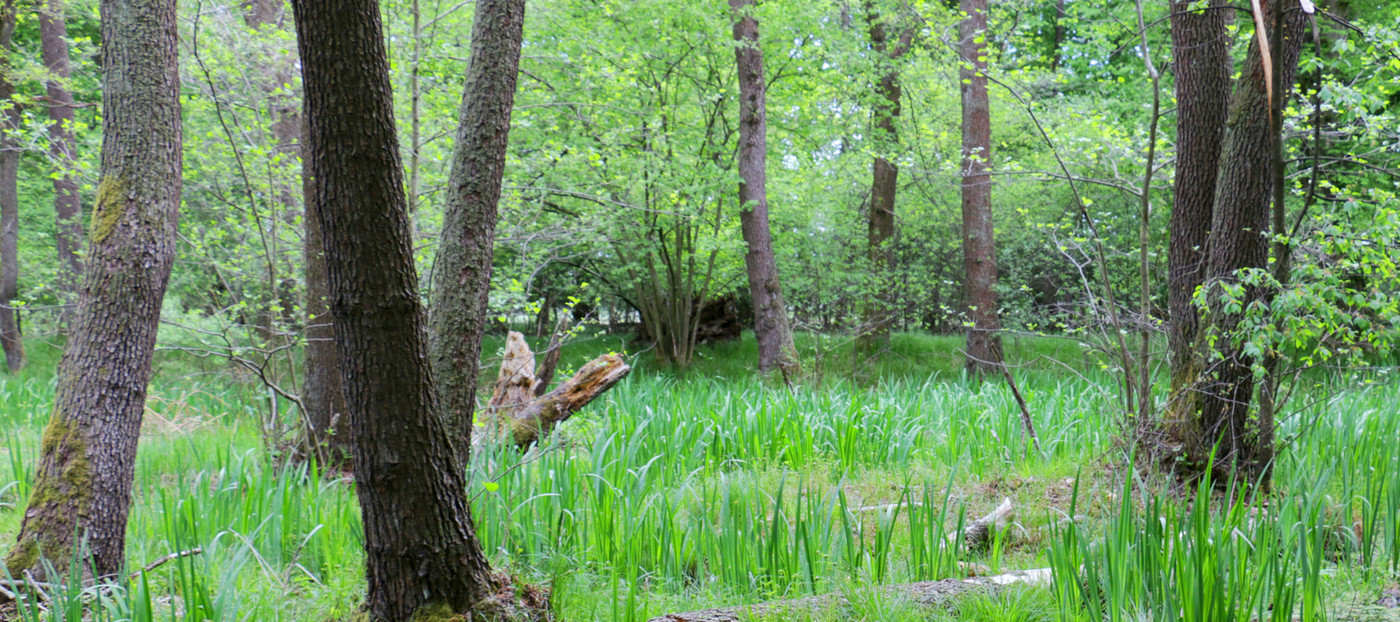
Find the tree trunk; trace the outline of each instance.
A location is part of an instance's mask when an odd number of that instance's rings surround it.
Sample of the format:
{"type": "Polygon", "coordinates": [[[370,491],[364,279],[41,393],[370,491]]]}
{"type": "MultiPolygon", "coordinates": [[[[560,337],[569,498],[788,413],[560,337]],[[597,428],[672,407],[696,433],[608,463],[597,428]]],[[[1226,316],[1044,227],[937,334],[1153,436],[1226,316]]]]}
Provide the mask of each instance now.
{"type": "Polygon", "coordinates": [[[862,330],[856,344],[858,358],[867,360],[878,356],[878,351],[888,344],[891,325],[891,313],[894,303],[894,289],[889,281],[893,262],[891,245],[895,230],[895,201],[898,185],[898,165],[889,158],[894,156],[899,146],[898,123],[901,112],[901,94],[900,73],[896,63],[908,49],[913,35],[913,29],[905,29],[894,45],[890,45],[887,28],[871,2],[867,0],[866,7],[870,40],[882,70],[876,86],[877,100],[873,107],[874,121],[873,143],[877,154],[872,165],[872,178],[868,224],[868,259],[878,288],[865,306],[862,330]]]}
{"type": "Polygon", "coordinates": [[[508,335],[505,353],[492,396],[488,402],[487,419],[498,435],[510,438],[519,448],[524,449],[548,436],[553,428],[618,383],[630,373],[631,368],[617,354],[608,354],[598,357],[586,364],[570,379],[551,392],[545,392],[548,380],[553,374],[553,364],[557,363],[557,349],[550,351],[547,357],[555,357],[553,363],[547,358],[537,378],[534,355],[521,333],[512,331],[508,335]]]}
{"type": "Polygon", "coordinates": [[[465,459],[468,454],[475,402],[481,344],[484,333],[492,269],[494,237],[523,35],[525,0],[478,0],[472,34],[472,51],[459,118],[459,128],[432,291],[431,357],[445,419],[465,459]]]}
{"type": "MultiPolygon", "coordinates": [[[[321,247],[323,239],[318,217],[311,212],[315,202],[310,199],[317,186],[312,182],[314,163],[300,147],[305,123],[298,105],[274,100],[283,86],[292,79],[295,66],[273,68],[272,79],[265,82],[263,87],[277,119],[270,128],[277,152],[302,159],[303,263],[305,286],[303,301],[306,325],[304,330],[303,379],[299,397],[308,428],[302,442],[304,451],[329,466],[351,467],[352,442],[334,339],[333,320],[328,305],[328,287],[324,254],[321,247]]],[[[286,29],[285,0],[249,0],[243,4],[245,23],[254,30],[264,27],[286,29]]],[[[296,211],[296,201],[293,189],[280,187],[275,190],[288,215],[296,211]]],[[[284,313],[292,308],[290,304],[283,304],[284,313]]]]}
{"type": "Polygon", "coordinates": [[[429,362],[423,308],[419,298],[384,38],[378,3],[373,0],[295,0],[293,4],[302,64],[308,153],[314,163],[312,208],[321,225],[335,335],[352,429],[354,472],[363,519],[367,588],[363,612],[368,622],[403,622],[418,616],[467,612],[492,590],[490,568],[477,539],[470,512],[464,472],[440,413],[429,362]]]}
{"type": "Polygon", "coordinates": [[[350,460],[354,444],[345,398],[334,331],[334,322],[329,306],[330,297],[323,238],[315,195],[318,185],[315,181],[315,162],[309,150],[303,150],[303,252],[305,279],[304,305],[306,320],[303,366],[304,379],[300,393],[300,400],[310,428],[306,436],[308,453],[333,465],[353,466],[350,460]]]}
{"type": "Polygon", "coordinates": [[[1168,289],[1171,395],[1166,416],[1168,430],[1174,441],[1180,441],[1182,423],[1189,420],[1194,409],[1196,393],[1188,390],[1199,371],[1193,368],[1198,312],[1191,300],[1204,279],[1207,245],[1213,210],[1221,144],[1229,103],[1232,63],[1224,0],[1212,0],[1210,8],[1188,13],[1186,1],[1174,0],[1171,9],[1171,33],[1177,97],[1177,159],[1173,206],[1169,226],[1168,289]]]}
{"type": "Polygon", "coordinates": [[[1053,22],[1053,27],[1052,56],[1050,68],[1051,73],[1058,72],[1063,60],[1063,47],[1065,42],[1066,30],[1065,22],[1066,18],[1066,13],[1065,0],[1056,0],[1055,11],[1055,16],[1053,22]]]}
{"type": "Polygon", "coordinates": [[[78,183],[72,174],[75,167],[75,140],[72,126],[74,122],[74,102],[69,86],[71,74],[63,0],[47,0],[45,7],[38,11],[41,42],[42,59],[47,71],[45,82],[50,120],[49,133],[51,158],[57,170],[52,182],[55,194],[54,207],[57,221],[56,244],[59,262],[59,287],[65,305],[73,304],[83,269],[81,257],[83,232],[81,197],[78,183]]]}
{"type": "MultiPolygon", "coordinates": [[[[1213,215],[1207,247],[1207,299],[1212,302],[1202,321],[1196,347],[1200,376],[1193,389],[1200,397],[1198,427],[1191,442],[1192,459],[1202,467],[1216,445],[1216,470],[1228,474],[1232,468],[1242,477],[1261,480],[1266,487],[1273,455],[1273,419],[1253,421],[1251,409],[1255,384],[1252,358],[1233,343],[1242,314],[1228,311],[1219,303],[1223,284],[1236,282],[1239,269],[1268,267],[1272,178],[1271,163],[1272,126],[1261,53],[1256,38],[1249,48],[1242,73],[1232,97],[1223,136],[1213,215]]],[[[1284,15],[1282,32],[1270,32],[1270,37],[1283,37],[1274,65],[1284,92],[1272,96],[1287,98],[1291,92],[1301,50],[1305,14],[1295,8],[1284,15]]],[[[1245,306],[1262,299],[1265,292],[1257,286],[1247,288],[1245,306]]],[[[1268,24],[1284,2],[1270,2],[1268,24]]]]}
{"type": "Polygon", "coordinates": [[[88,569],[95,575],[109,575],[122,569],[124,540],[137,444],[162,301],[175,254],[182,160],[175,0],[101,0],[104,138],[88,261],[67,347],[59,366],[54,410],[43,437],[40,461],[18,540],[4,562],[15,577],[26,571],[42,574],[41,557],[61,564],[72,555],[75,533],[83,533],[92,555],[88,569]]]}
{"type": "Polygon", "coordinates": [[[800,374],[800,366],[784,301],[772,245],[766,189],[766,87],[757,21],[752,15],[755,0],[728,0],[736,19],[733,30],[740,95],[739,147],[737,161],[741,181],[739,187],[741,230],[747,246],[745,261],[754,312],[754,328],[759,348],[759,370],[764,373],[777,369],[789,380],[800,374]]]}
{"type": "Polygon", "coordinates": [[[0,106],[4,106],[3,120],[0,124],[0,343],[3,347],[9,371],[14,374],[26,364],[26,356],[13,302],[17,295],[18,265],[18,220],[19,202],[18,189],[19,147],[7,132],[19,129],[21,118],[19,107],[12,99],[15,89],[9,78],[11,70],[9,59],[12,52],[12,38],[17,18],[13,0],[3,0],[0,4],[0,96],[0,106]]]}
{"type": "Polygon", "coordinates": [[[962,213],[966,303],[971,324],[966,343],[966,366],[969,372],[980,374],[995,372],[1000,365],[998,298],[995,289],[998,277],[991,203],[991,178],[987,171],[990,158],[990,119],[986,72],[987,0],[962,0],[962,10],[968,15],[960,24],[962,125],[963,139],[962,213]]]}

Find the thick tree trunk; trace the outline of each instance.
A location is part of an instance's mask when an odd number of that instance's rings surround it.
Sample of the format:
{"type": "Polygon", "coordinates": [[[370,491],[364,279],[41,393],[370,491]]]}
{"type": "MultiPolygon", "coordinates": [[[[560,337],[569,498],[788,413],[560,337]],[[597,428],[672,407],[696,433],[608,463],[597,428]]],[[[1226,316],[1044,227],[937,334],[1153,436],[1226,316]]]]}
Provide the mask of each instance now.
{"type": "Polygon", "coordinates": [[[297,0],[293,3],[302,63],[307,123],[307,153],[314,162],[314,212],[321,224],[336,342],[352,428],[355,480],[363,517],[367,586],[364,614],[369,622],[405,622],[417,615],[467,613],[492,591],[490,568],[474,532],[466,490],[465,474],[439,411],[428,355],[424,312],[419,296],[394,118],[387,55],[378,3],[373,0],[297,0]]]}
{"type": "Polygon", "coordinates": [[[1197,393],[1188,390],[1199,371],[1193,368],[1198,312],[1191,300],[1204,279],[1208,237],[1213,213],[1221,145],[1229,102],[1232,66],[1224,0],[1212,0],[1209,9],[1187,12],[1187,1],[1172,1],[1171,32],[1177,99],[1177,162],[1174,188],[1175,200],[1169,222],[1168,290],[1171,396],[1165,418],[1170,435],[1179,442],[1182,424],[1191,418],[1197,393]]]}
{"type": "MultiPolygon", "coordinates": [[[[1244,68],[1231,100],[1223,138],[1212,223],[1207,246],[1207,299],[1212,302],[1201,324],[1196,346],[1200,375],[1193,389],[1199,394],[1200,410],[1190,448],[1194,461],[1203,466],[1215,445],[1216,469],[1227,474],[1232,468],[1243,477],[1262,480],[1265,486],[1273,457],[1273,419],[1254,420],[1252,409],[1255,382],[1252,358],[1233,343],[1242,314],[1228,311],[1219,302],[1223,284],[1237,282],[1237,270],[1268,267],[1272,178],[1271,161],[1272,124],[1260,50],[1256,39],[1247,52],[1244,68]]],[[[1287,98],[1291,92],[1301,50],[1305,14],[1293,2],[1271,1],[1266,22],[1275,24],[1273,15],[1283,5],[1290,5],[1283,18],[1283,32],[1271,32],[1269,37],[1282,37],[1279,56],[1274,58],[1274,68],[1285,91],[1272,96],[1287,98]]],[[[1245,305],[1263,299],[1263,288],[1247,287],[1245,305]]]]}
{"type": "Polygon", "coordinates": [[[800,374],[800,367],[784,300],[772,244],[766,189],[766,87],[757,21],[752,15],[754,0],[728,0],[736,19],[733,30],[740,95],[740,121],[737,163],[741,179],[739,187],[741,230],[747,246],[745,261],[754,311],[754,329],[758,343],[760,371],[764,373],[777,369],[789,380],[800,374]]]}
{"type": "Polygon", "coordinates": [[[121,570],[135,455],[163,297],[174,257],[181,184],[181,128],[177,58],[177,29],[175,0],[105,0],[101,1],[104,139],[88,261],[67,347],[59,365],[55,407],[43,437],[39,466],[18,539],[4,562],[14,577],[26,570],[43,574],[42,556],[56,561],[62,568],[72,554],[75,533],[83,533],[92,554],[89,571],[106,576],[121,570]]]}
{"type": "Polygon", "coordinates": [[[877,101],[874,105],[874,142],[877,152],[872,165],[872,179],[868,220],[868,259],[877,284],[870,301],[864,307],[862,330],[856,345],[858,356],[865,360],[878,355],[878,351],[888,344],[894,300],[894,289],[890,282],[890,271],[893,267],[893,252],[890,246],[895,232],[895,201],[898,185],[898,165],[889,158],[894,157],[899,145],[898,122],[901,112],[902,90],[897,62],[908,49],[914,32],[906,29],[891,46],[886,25],[876,11],[872,2],[866,1],[870,40],[881,64],[881,74],[876,86],[877,101]]]}
{"type": "Polygon", "coordinates": [[[17,314],[12,305],[17,295],[18,267],[18,220],[19,202],[18,189],[19,147],[8,135],[9,130],[17,130],[21,122],[21,115],[17,104],[11,100],[16,90],[9,78],[11,67],[9,61],[12,39],[17,17],[13,0],[3,0],[0,4],[0,96],[0,106],[4,107],[0,115],[0,343],[3,347],[9,371],[14,374],[26,364],[26,355],[17,320],[17,314]]]}
{"type": "Polygon", "coordinates": [[[506,349],[492,396],[488,402],[486,419],[498,435],[510,438],[521,449],[527,448],[549,434],[553,428],[618,383],[630,373],[631,368],[617,354],[608,354],[598,357],[586,364],[570,379],[551,392],[544,392],[557,360],[557,348],[550,351],[540,373],[536,375],[535,357],[521,333],[512,331],[508,334],[506,349]]]}
{"type": "Polygon", "coordinates": [[[962,0],[962,9],[968,15],[960,24],[960,48],[962,56],[961,86],[963,146],[962,206],[965,291],[968,317],[971,322],[966,345],[966,366],[969,371],[978,374],[995,372],[1002,363],[999,356],[999,308],[996,287],[998,274],[991,203],[991,178],[988,172],[990,157],[990,119],[986,72],[987,0],[962,0]]]}
{"type": "Polygon", "coordinates": [[[69,86],[71,74],[63,0],[47,0],[46,5],[38,13],[41,42],[42,59],[48,73],[45,80],[49,114],[51,122],[49,128],[50,156],[58,170],[52,181],[55,194],[54,207],[57,221],[56,246],[60,264],[59,277],[59,290],[65,297],[63,303],[70,306],[76,297],[83,269],[81,257],[83,232],[82,209],[79,185],[73,174],[75,163],[75,141],[72,125],[74,121],[74,102],[69,86]]]}
{"type": "Polygon", "coordinates": [[[482,338],[484,334],[492,269],[494,237],[523,35],[525,0],[479,0],[476,8],[471,56],[459,118],[459,128],[433,285],[431,323],[431,358],[445,420],[465,459],[469,451],[482,338]]]}

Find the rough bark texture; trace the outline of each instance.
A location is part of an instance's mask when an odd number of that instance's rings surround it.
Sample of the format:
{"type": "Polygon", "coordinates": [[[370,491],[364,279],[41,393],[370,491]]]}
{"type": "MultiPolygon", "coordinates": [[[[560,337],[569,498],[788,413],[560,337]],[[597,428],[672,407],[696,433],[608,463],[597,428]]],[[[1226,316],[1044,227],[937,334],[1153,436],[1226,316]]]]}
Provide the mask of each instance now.
{"type": "MultiPolygon", "coordinates": [[[[334,339],[333,322],[328,305],[328,286],[319,219],[310,211],[315,203],[308,198],[315,192],[314,163],[301,148],[304,123],[298,101],[278,93],[291,80],[295,64],[270,68],[271,75],[264,79],[262,87],[277,118],[270,129],[277,151],[302,160],[303,264],[305,284],[303,299],[306,327],[304,331],[303,379],[299,397],[308,428],[305,432],[303,450],[328,466],[349,467],[352,442],[334,339]]],[[[288,26],[285,0],[250,0],[243,5],[245,23],[254,30],[266,27],[280,29],[288,26]]],[[[296,211],[296,198],[290,188],[277,188],[278,198],[289,216],[296,211]]]]}
{"type": "Polygon", "coordinates": [[[963,243],[967,313],[970,323],[966,347],[966,366],[969,371],[980,374],[995,371],[1000,364],[998,301],[995,289],[998,278],[991,201],[991,178],[987,171],[990,158],[990,118],[986,71],[987,0],[962,0],[962,9],[967,15],[960,25],[962,126],[963,137],[962,196],[963,243]]]}
{"type": "Polygon", "coordinates": [[[465,459],[469,450],[482,338],[484,334],[493,258],[494,237],[523,35],[525,0],[478,0],[473,28],[471,61],[468,65],[453,164],[448,183],[443,230],[434,273],[431,321],[431,357],[445,419],[465,459]]]}
{"type": "Polygon", "coordinates": [[[630,373],[631,368],[616,354],[603,355],[586,364],[570,379],[551,392],[541,394],[546,379],[535,375],[535,357],[521,333],[512,331],[508,335],[506,349],[492,396],[488,402],[488,425],[494,426],[498,434],[510,437],[517,446],[523,449],[545,437],[560,423],[618,383],[630,373]]]}
{"type": "Polygon", "coordinates": [[[312,199],[322,230],[334,328],[352,429],[355,483],[363,517],[367,586],[363,615],[370,622],[402,622],[424,613],[467,612],[491,591],[491,572],[475,534],[465,488],[465,475],[440,415],[428,355],[423,306],[419,300],[383,32],[378,3],[373,0],[296,0],[293,4],[302,64],[308,151],[315,164],[312,199]]]}
{"type": "MultiPolygon", "coordinates": [[[[1256,419],[1251,408],[1255,386],[1253,359],[1233,343],[1241,314],[1227,312],[1219,303],[1222,284],[1236,282],[1236,271],[1247,268],[1266,268],[1269,257],[1269,225],[1271,189],[1271,122],[1260,51],[1256,39],[1247,52],[1244,68],[1232,97],[1225,127],[1208,249],[1206,285],[1211,306],[1202,320],[1196,346],[1200,374],[1192,390],[1199,394],[1200,410],[1190,449],[1194,461],[1203,465],[1218,441],[1220,446],[1215,452],[1217,470],[1228,473],[1232,467],[1242,476],[1252,479],[1267,477],[1273,456],[1273,421],[1256,419]]],[[[1284,12],[1282,32],[1271,32],[1269,37],[1282,37],[1279,56],[1273,59],[1284,91],[1273,96],[1287,98],[1292,90],[1304,34],[1305,13],[1297,9],[1284,12]]],[[[1272,15],[1283,5],[1296,9],[1295,2],[1270,1],[1268,23],[1275,23],[1272,15]]],[[[1259,288],[1247,288],[1245,304],[1262,299],[1264,292],[1259,288]]]]}
{"type": "Polygon", "coordinates": [[[742,180],[739,187],[741,230],[747,246],[745,261],[754,311],[754,330],[758,343],[760,371],[765,373],[775,370],[781,371],[785,378],[791,379],[801,372],[774,256],[769,220],[766,187],[766,90],[762,54],[758,38],[758,22],[752,15],[754,0],[728,0],[736,20],[733,31],[740,95],[740,121],[737,166],[742,180]]]}
{"type": "Polygon", "coordinates": [[[872,165],[872,179],[868,220],[868,259],[877,284],[871,300],[865,305],[862,332],[856,344],[858,356],[868,359],[877,355],[879,350],[888,344],[894,295],[889,272],[893,267],[892,241],[895,233],[895,202],[898,185],[898,165],[890,159],[898,151],[899,139],[897,123],[901,114],[902,89],[897,61],[907,52],[914,33],[913,29],[905,29],[891,45],[887,26],[871,2],[867,0],[866,5],[870,41],[881,62],[880,76],[875,86],[877,98],[873,106],[874,124],[873,140],[877,153],[872,165]]]}
{"type": "Polygon", "coordinates": [[[18,146],[9,136],[8,132],[19,127],[21,114],[17,104],[11,101],[15,90],[9,78],[11,68],[9,61],[13,33],[17,17],[13,0],[4,0],[0,5],[0,106],[4,107],[0,115],[0,343],[3,347],[9,371],[14,374],[26,364],[24,345],[19,330],[16,311],[11,305],[16,297],[19,270],[18,259],[18,173],[20,153],[18,146]]]}
{"type": "Polygon", "coordinates": [[[1232,67],[1225,6],[1224,0],[1212,0],[1209,9],[1186,12],[1187,1],[1172,2],[1171,28],[1173,59],[1177,99],[1177,158],[1173,205],[1169,226],[1168,287],[1170,330],[1171,399],[1166,419],[1173,436],[1179,436],[1180,423],[1189,419],[1195,392],[1183,391],[1191,382],[1198,313],[1192,302],[1195,291],[1204,281],[1208,238],[1212,217],[1221,144],[1228,109],[1232,67]]]}
{"type": "Polygon", "coordinates": [[[177,53],[176,9],[174,0],[105,0],[101,1],[104,140],[86,271],[65,354],[59,364],[55,406],[42,440],[40,462],[18,540],[4,562],[14,577],[27,569],[42,575],[41,557],[62,561],[72,556],[74,533],[82,534],[91,550],[90,571],[100,576],[120,571],[137,445],[161,305],[175,253],[175,239],[181,184],[181,131],[177,53]]]}
{"type": "Polygon", "coordinates": [[[303,254],[305,277],[304,305],[306,320],[303,366],[304,377],[300,397],[309,428],[306,440],[312,445],[306,449],[310,454],[335,465],[350,466],[353,443],[334,334],[334,321],[329,308],[329,287],[319,214],[316,209],[315,161],[308,149],[303,151],[302,164],[304,208],[303,224],[304,240],[303,254]]]}
{"type": "MultiPolygon", "coordinates": [[[[1006,498],[992,511],[986,515],[966,525],[961,533],[964,549],[968,551],[979,552],[987,550],[999,532],[1006,528],[1013,516],[1014,507],[1010,499],[1006,498]]],[[[947,541],[951,544],[959,537],[959,533],[955,531],[946,535],[947,541]]]]}
{"type": "Polygon", "coordinates": [[[68,85],[71,74],[63,0],[47,0],[45,6],[38,12],[42,57],[47,73],[45,84],[50,122],[48,133],[50,156],[57,170],[52,182],[55,194],[54,207],[57,221],[56,244],[60,265],[59,278],[59,289],[66,297],[63,303],[72,305],[83,270],[81,257],[83,233],[81,218],[82,207],[78,181],[72,176],[75,165],[75,141],[72,125],[74,121],[74,100],[68,85]]]}

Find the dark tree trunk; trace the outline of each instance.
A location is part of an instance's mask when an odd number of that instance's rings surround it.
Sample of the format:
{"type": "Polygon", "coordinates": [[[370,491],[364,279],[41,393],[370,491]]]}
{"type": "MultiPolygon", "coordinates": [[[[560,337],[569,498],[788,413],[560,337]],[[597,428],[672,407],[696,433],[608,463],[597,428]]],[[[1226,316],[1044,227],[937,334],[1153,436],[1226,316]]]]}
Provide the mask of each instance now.
{"type": "Polygon", "coordinates": [[[306,439],[312,446],[306,448],[310,454],[333,465],[349,466],[353,445],[352,431],[345,401],[334,331],[334,322],[329,306],[329,290],[322,234],[316,199],[315,162],[309,150],[303,150],[303,232],[303,254],[305,277],[304,305],[306,320],[303,366],[304,377],[300,397],[310,429],[306,439]]]}
{"type": "MultiPolygon", "coordinates": [[[[315,204],[310,198],[315,191],[313,161],[301,149],[304,121],[298,103],[278,100],[282,86],[291,80],[295,66],[272,68],[272,78],[263,87],[277,119],[270,128],[278,152],[302,159],[303,197],[303,266],[305,282],[303,301],[306,326],[304,330],[303,379],[299,397],[309,427],[303,440],[306,452],[329,465],[349,467],[352,443],[349,421],[345,405],[337,353],[334,341],[333,321],[328,305],[328,287],[320,224],[312,210],[315,204]]],[[[264,27],[282,29],[287,26],[285,0],[250,0],[243,5],[245,23],[254,30],[264,27]]],[[[292,188],[278,188],[277,193],[288,216],[296,211],[296,200],[292,188]]],[[[283,304],[284,309],[291,310],[291,304],[283,304]]]]}
{"type": "Polygon", "coordinates": [[[908,49],[913,35],[913,29],[905,29],[891,46],[887,28],[870,1],[866,5],[870,42],[878,55],[881,71],[876,87],[877,100],[873,106],[876,155],[873,162],[870,204],[868,215],[868,259],[878,288],[864,308],[863,327],[856,345],[860,358],[868,359],[878,355],[878,351],[888,344],[894,300],[894,289],[890,282],[893,257],[891,246],[895,231],[895,202],[898,185],[898,165],[889,158],[894,156],[899,146],[898,123],[901,112],[901,84],[897,62],[908,49]]]}
{"type": "Polygon", "coordinates": [[[59,262],[59,290],[64,295],[63,304],[72,305],[83,270],[81,256],[83,237],[82,208],[78,182],[73,175],[75,164],[75,141],[72,125],[74,121],[74,101],[68,86],[71,74],[63,0],[47,0],[46,5],[38,13],[41,41],[42,59],[47,71],[45,83],[50,121],[49,131],[51,159],[58,170],[52,181],[55,193],[54,206],[57,221],[56,244],[59,262]]]}
{"type": "Polygon", "coordinates": [[[175,0],[101,0],[104,136],[88,263],[64,356],[59,364],[55,406],[42,440],[40,461],[18,540],[4,562],[14,577],[27,570],[42,574],[41,556],[62,563],[72,555],[74,533],[84,533],[92,555],[89,571],[104,576],[122,569],[124,540],[137,444],[162,301],[175,254],[176,230],[181,184],[181,128],[177,58],[177,29],[175,0]]]}
{"type": "Polygon", "coordinates": [[[1062,64],[1063,58],[1063,49],[1066,33],[1066,28],[1064,24],[1066,17],[1065,4],[1065,0],[1056,0],[1053,31],[1052,54],[1051,64],[1050,68],[1051,72],[1057,72],[1062,64]]]}
{"type": "Polygon", "coordinates": [[[468,455],[475,403],[481,343],[484,332],[493,261],[494,237],[522,42],[525,0],[478,0],[473,26],[471,59],[467,72],[443,228],[433,283],[431,325],[431,358],[446,423],[464,458],[468,455]]]}
{"type": "Polygon", "coordinates": [[[800,366],[784,301],[772,245],[766,189],[766,90],[757,21],[752,15],[754,0],[728,0],[736,19],[733,30],[740,95],[740,120],[737,164],[742,181],[739,186],[741,230],[747,246],[745,261],[754,312],[754,330],[758,342],[760,371],[764,373],[777,369],[789,380],[800,373],[800,366]]]}
{"type": "Polygon", "coordinates": [[[962,9],[967,15],[960,25],[962,125],[963,137],[962,205],[965,290],[968,317],[971,322],[966,345],[966,367],[971,372],[979,374],[994,372],[1000,367],[998,300],[996,292],[997,268],[991,201],[991,178],[988,172],[990,157],[990,120],[987,81],[984,73],[987,67],[985,37],[987,29],[987,0],[962,0],[962,9]]]}
{"type": "Polygon", "coordinates": [[[4,0],[0,5],[0,94],[0,106],[4,107],[0,123],[0,343],[3,347],[9,371],[14,374],[26,364],[26,356],[13,302],[17,295],[18,267],[18,219],[19,203],[18,188],[19,146],[9,136],[9,131],[18,129],[21,122],[19,106],[11,100],[15,91],[13,83],[9,79],[11,69],[9,61],[13,33],[17,18],[13,0],[4,0]]]}
{"type": "Polygon", "coordinates": [[[356,487],[363,516],[367,585],[364,610],[368,622],[402,622],[421,615],[468,612],[490,589],[490,568],[475,535],[466,492],[465,475],[439,411],[428,355],[427,339],[415,268],[380,10],[375,0],[295,0],[293,4],[302,64],[307,130],[306,150],[314,165],[311,199],[322,231],[335,336],[351,423],[356,487]]]}
{"type": "MultiPolygon", "coordinates": [[[[1255,382],[1252,358],[1233,343],[1242,314],[1229,312],[1219,303],[1222,284],[1237,282],[1236,272],[1248,268],[1267,268],[1269,256],[1270,209],[1272,192],[1271,148],[1273,131],[1261,55],[1256,38],[1248,50],[1243,71],[1233,94],[1224,131],[1211,228],[1207,246],[1207,298],[1211,303],[1201,324],[1196,349],[1201,371],[1194,390],[1201,396],[1198,426],[1192,445],[1193,459],[1203,465],[1217,441],[1221,444],[1215,453],[1217,470],[1228,473],[1232,467],[1245,478],[1267,480],[1273,456],[1273,419],[1257,420],[1251,415],[1255,382]]],[[[1294,6],[1284,14],[1282,32],[1270,32],[1270,37],[1283,37],[1279,47],[1281,54],[1273,59],[1283,91],[1273,96],[1287,98],[1291,92],[1301,50],[1305,14],[1294,6]]],[[[1245,305],[1264,298],[1263,288],[1247,287],[1245,305]]],[[[1285,2],[1269,2],[1267,23],[1275,23],[1273,16],[1285,2]]]]}
{"type": "Polygon", "coordinates": [[[1180,436],[1180,426],[1194,410],[1196,392],[1186,391],[1200,371],[1193,368],[1198,312],[1191,300],[1204,279],[1208,237],[1212,218],[1221,145],[1229,102],[1232,66],[1224,0],[1213,0],[1208,9],[1186,12],[1187,1],[1172,1],[1171,32],[1177,99],[1177,159],[1173,206],[1169,226],[1168,286],[1170,331],[1171,398],[1166,419],[1173,436],[1180,436]]]}

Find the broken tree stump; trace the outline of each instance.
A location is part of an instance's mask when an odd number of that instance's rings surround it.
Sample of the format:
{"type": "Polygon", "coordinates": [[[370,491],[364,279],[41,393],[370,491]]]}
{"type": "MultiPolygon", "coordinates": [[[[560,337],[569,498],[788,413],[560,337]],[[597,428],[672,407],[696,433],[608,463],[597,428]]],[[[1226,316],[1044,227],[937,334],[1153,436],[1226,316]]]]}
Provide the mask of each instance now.
{"type": "MultiPolygon", "coordinates": [[[[988,548],[996,535],[1008,525],[1013,515],[1013,504],[1009,498],[1004,498],[1002,502],[990,513],[966,525],[961,533],[965,550],[976,552],[988,548]]],[[[959,532],[955,531],[946,535],[947,540],[951,545],[959,536],[959,532]]]]}
{"type": "Polygon", "coordinates": [[[553,362],[557,362],[557,341],[551,341],[553,351],[546,354],[547,368],[543,378],[536,376],[535,357],[521,333],[512,331],[508,334],[505,353],[491,398],[488,402],[484,419],[487,426],[494,427],[500,436],[511,438],[518,447],[525,448],[547,435],[553,428],[626,377],[631,369],[618,354],[607,354],[596,358],[585,365],[571,378],[552,391],[541,394],[549,377],[553,375],[553,362]]]}

